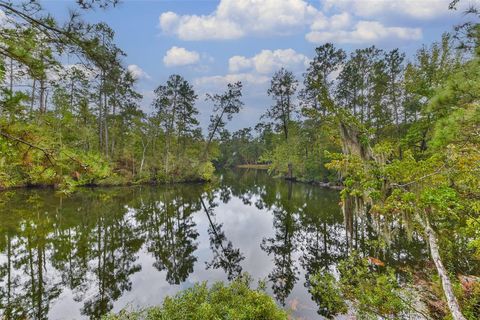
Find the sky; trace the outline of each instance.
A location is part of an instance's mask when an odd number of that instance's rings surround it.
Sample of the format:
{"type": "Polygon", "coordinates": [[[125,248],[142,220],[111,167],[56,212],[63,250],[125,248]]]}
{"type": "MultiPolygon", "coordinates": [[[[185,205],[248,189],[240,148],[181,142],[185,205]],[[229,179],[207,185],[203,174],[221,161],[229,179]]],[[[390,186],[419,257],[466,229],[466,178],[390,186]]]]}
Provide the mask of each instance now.
{"type": "MultiPolygon", "coordinates": [[[[116,7],[105,10],[99,9],[83,13],[83,19],[89,22],[106,22],[115,32],[116,43],[127,55],[123,62],[137,79],[137,90],[143,94],[142,109],[147,112],[152,112],[153,91],[158,85],[164,84],[170,74],[180,74],[193,84],[199,97],[197,102],[202,127],[206,128],[212,107],[205,99],[205,93],[220,93],[224,91],[228,82],[240,81],[244,84],[243,99],[245,106],[227,127],[232,130],[255,125],[260,117],[272,103],[266,93],[273,73],[282,67],[292,71],[300,82],[316,47],[326,42],[331,42],[349,52],[356,49],[373,45],[386,50],[398,48],[407,54],[408,59],[412,59],[417,49],[440,39],[442,33],[452,31],[453,26],[465,20],[464,9],[471,4],[478,4],[480,0],[463,0],[456,11],[448,10],[449,0],[218,0],[124,0],[116,7]]],[[[66,16],[69,9],[75,8],[74,2],[66,0],[43,0],[43,6],[59,19],[66,16]]]]}

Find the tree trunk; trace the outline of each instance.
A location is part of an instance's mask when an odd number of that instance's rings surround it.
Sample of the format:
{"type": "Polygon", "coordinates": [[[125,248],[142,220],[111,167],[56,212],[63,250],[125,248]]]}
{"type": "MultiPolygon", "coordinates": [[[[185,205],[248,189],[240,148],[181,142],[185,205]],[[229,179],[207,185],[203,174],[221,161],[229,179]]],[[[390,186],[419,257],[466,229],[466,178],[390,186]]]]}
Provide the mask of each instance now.
{"type": "Polygon", "coordinates": [[[10,59],[10,94],[12,97],[13,93],[13,88],[14,76],[13,59],[10,59]]]}
{"type": "Polygon", "coordinates": [[[40,81],[40,93],[39,97],[40,101],[39,108],[40,113],[45,113],[46,108],[45,107],[45,89],[46,91],[45,84],[45,80],[43,77],[40,81]]]}
{"type": "Polygon", "coordinates": [[[73,108],[74,92],[74,81],[75,80],[71,79],[70,97],[70,111],[73,112],[73,108]]]}
{"type": "Polygon", "coordinates": [[[436,267],[439,276],[440,276],[445,297],[453,319],[456,320],[467,320],[462,314],[456,297],[453,291],[451,282],[448,275],[447,271],[444,266],[440,256],[438,247],[437,238],[435,233],[430,224],[427,215],[423,221],[419,215],[417,218],[419,220],[423,227],[427,236],[429,244],[431,257],[436,267]]]}
{"type": "Polygon", "coordinates": [[[108,113],[109,115],[108,106],[107,95],[108,94],[104,93],[104,131],[105,135],[104,140],[105,150],[105,154],[108,159],[109,156],[109,142],[108,123],[108,113]]]}
{"type": "Polygon", "coordinates": [[[288,163],[288,170],[287,177],[289,180],[293,180],[294,176],[293,178],[293,167],[292,163],[288,163]]]}
{"type": "Polygon", "coordinates": [[[36,83],[36,79],[34,78],[33,80],[31,96],[30,115],[31,114],[32,114],[34,107],[35,97],[36,83]]]}
{"type": "Polygon", "coordinates": [[[141,174],[143,170],[145,158],[146,150],[149,144],[149,140],[145,145],[142,138],[142,147],[143,145],[142,157],[140,167],[139,173],[141,174]]]}
{"type": "Polygon", "coordinates": [[[103,110],[102,103],[101,92],[99,92],[99,102],[98,107],[99,105],[98,125],[98,129],[99,145],[99,151],[102,152],[103,144],[103,131],[102,108],[103,110]]]}
{"type": "Polygon", "coordinates": [[[206,156],[208,155],[208,150],[211,143],[215,135],[216,131],[218,128],[219,124],[222,120],[225,110],[225,108],[222,104],[222,111],[218,119],[217,120],[213,129],[210,133],[207,143],[204,150],[202,158],[205,160],[206,160],[206,156]]]}

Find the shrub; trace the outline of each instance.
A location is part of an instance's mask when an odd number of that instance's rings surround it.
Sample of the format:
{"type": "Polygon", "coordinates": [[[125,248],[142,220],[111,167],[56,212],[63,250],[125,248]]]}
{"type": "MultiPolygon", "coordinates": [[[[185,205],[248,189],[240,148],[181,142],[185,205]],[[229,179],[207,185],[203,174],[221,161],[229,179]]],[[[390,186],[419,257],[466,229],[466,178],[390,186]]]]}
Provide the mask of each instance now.
{"type": "Polygon", "coordinates": [[[258,320],[286,320],[287,316],[286,312],[277,306],[274,300],[270,297],[261,289],[251,289],[249,285],[251,281],[248,276],[244,276],[227,285],[221,282],[217,282],[209,289],[206,283],[196,284],[191,288],[182,291],[173,297],[167,297],[161,306],[148,308],[140,312],[134,312],[122,311],[118,314],[105,316],[104,320],[135,320],[139,319],[152,320],[216,320],[224,319],[247,320],[253,319],[258,320]]]}

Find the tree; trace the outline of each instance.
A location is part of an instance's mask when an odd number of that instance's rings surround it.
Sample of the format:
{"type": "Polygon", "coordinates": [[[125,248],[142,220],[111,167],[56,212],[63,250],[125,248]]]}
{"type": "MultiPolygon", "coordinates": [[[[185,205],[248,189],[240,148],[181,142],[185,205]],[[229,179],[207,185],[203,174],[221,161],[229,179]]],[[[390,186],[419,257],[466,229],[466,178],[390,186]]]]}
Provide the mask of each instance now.
{"type": "MultiPolygon", "coordinates": [[[[427,116],[421,119],[423,126],[430,134],[423,133],[422,147],[418,151],[412,145],[409,150],[397,155],[391,143],[381,142],[373,146],[365,135],[361,138],[347,143],[361,145],[347,150],[345,154],[331,162],[331,166],[341,172],[345,179],[345,189],[342,191],[344,210],[348,209],[349,197],[354,197],[356,206],[353,210],[361,214],[367,212],[396,221],[400,224],[405,223],[405,215],[409,215],[429,243],[429,251],[440,279],[447,304],[453,319],[465,319],[453,288],[449,273],[455,274],[455,270],[449,269],[445,263],[445,256],[448,252],[443,252],[438,233],[453,233],[456,241],[463,241],[462,231],[466,224],[478,224],[478,210],[471,206],[473,201],[478,202],[480,174],[473,163],[478,163],[480,157],[478,150],[478,134],[474,128],[478,126],[478,95],[470,93],[477,92],[480,81],[478,74],[479,63],[478,56],[458,68],[450,76],[438,77],[445,70],[437,70],[438,65],[454,68],[447,43],[444,36],[443,49],[434,44],[431,52],[422,49],[419,54],[420,65],[427,66],[433,61],[437,61],[430,68],[422,67],[416,87],[408,90],[431,98],[425,101],[420,101],[420,113],[427,116]],[[358,150],[369,150],[362,153],[358,150]]],[[[478,236],[472,233],[465,237],[472,247],[478,236]]],[[[352,127],[340,116],[343,127],[352,127]]],[[[352,136],[343,134],[344,140],[352,136]]]]}
{"type": "Polygon", "coordinates": [[[373,46],[365,49],[357,49],[346,63],[339,76],[339,81],[337,89],[337,101],[353,114],[358,116],[362,124],[366,123],[368,126],[375,125],[379,119],[374,114],[374,108],[381,108],[380,104],[382,100],[383,92],[379,86],[383,86],[384,68],[383,62],[381,59],[383,52],[373,46]]]}
{"type": "Polygon", "coordinates": [[[334,73],[340,71],[346,59],[346,55],[344,50],[335,48],[332,43],[327,43],[315,49],[316,54],[313,60],[311,61],[306,73],[304,75],[304,88],[300,92],[300,97],[304,113],[308,114],[310,109],[321,113],[325,116],[331,105],[331,101],[333,97],[332,93],[334,84],[334,73]]]}
{"type": "Polygon", "coordinates": [[[240,100],[242,96],[242,90],[243,86],[241,82],[237,82],[235,83],[229,83],[225,92],[221,94],[207,94],[207,101],[211,101],[214,105],[212,114],[210,117],[210,123],[208,129],[208,138],[204,153],[204,156],[208,154],[208,150],[211,143],[214,138],[220,131],[224,129],[226,124],[225,119],[230,122],[235,114],[239,113],[242,108],[244,103],[240,100]]]}
{"type": "Polygon", "coordinates": [[[404,67],[405,54],[400,52],[397,48],[386,53],[385,56],[386,72],[388,79],[386,85],[387,102],[391,109],[395,123],[396,127],[398,128],[400,124],[400,115],[402,111],[403,88],[402,84],[403,80],[402,78],[404,67]]]}
{"type": "Polygon", "coordinates": [[[296,107],[293,101],[293,97],[296,91],[299,82],[294,77],[293,73],[282,68],[273,75],[270,87],[267,92],[274,100],[274,105],[270,107],[262,118],[267,118],[277,123],[277,130],[283,131],[285,140],[288,140],[289,133],[288,129],[291,119],[292,114],[295,110],[296,107]]]}
{"type": "Polygon", "coordinates": [[[161,85],[154,90],[155,96],[153,105],[157,112],[157,117],[165,133],[165,173],[169,173],[169,164],[170,166],[169,156],[173,142],[172,138],[177,135],[185,142],[185,138],[191,136],[199,122],[194,116],[199,113],[194,104],[197,97],[191,85],[179,75],[171,75],[165,85],[161,85]]]}

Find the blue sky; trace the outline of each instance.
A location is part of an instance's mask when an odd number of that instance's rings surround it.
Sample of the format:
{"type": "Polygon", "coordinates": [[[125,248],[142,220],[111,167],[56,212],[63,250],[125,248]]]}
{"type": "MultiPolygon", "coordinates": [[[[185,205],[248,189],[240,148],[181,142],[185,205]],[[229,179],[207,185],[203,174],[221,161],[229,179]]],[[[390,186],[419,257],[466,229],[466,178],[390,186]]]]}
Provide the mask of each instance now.
{"type": "MultiPolygon", "coordinates": [[[[259,117],[271,103],[266,93],[272,73],[283,66],[291,70],[300,78],[314,52],[315,47],[326,42],[332,42],[348,51],[372,45],[385,49],[401,48],[411,58],[419,47],[439,39],[443,31],[452,31],[452,26],[464,19],[461,6],[457,11],[448,11],[449,0],[231,0],[213,1],[209,0],[123,0],[119,7],[84,13],[84,19],[90,22],[105,22],[112,27],[116,34],[116,43],[128,54],[124,62],[138,78],[137,88],[145,96],[141,107],[149,112],[154,88],[165,81],[170,74],[177,73],[193,83],[199,96],[198,105],[202,126],[206,126],[211,106],[204,101],[205,93],[221,92],[229,81],[241,80],[244,84],[244,109],[228,127],[235,129],[255,125],[259,117]]],[[[73,1],[44,0],[44,6],[57,17],[65,16],[70,8],[74,8],[73,1]]],[[[478,0],[463,1],[463,6],[480,1],[478,0]]]]}

